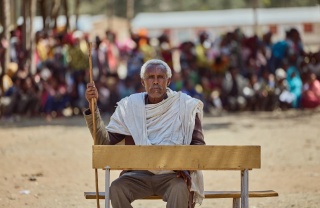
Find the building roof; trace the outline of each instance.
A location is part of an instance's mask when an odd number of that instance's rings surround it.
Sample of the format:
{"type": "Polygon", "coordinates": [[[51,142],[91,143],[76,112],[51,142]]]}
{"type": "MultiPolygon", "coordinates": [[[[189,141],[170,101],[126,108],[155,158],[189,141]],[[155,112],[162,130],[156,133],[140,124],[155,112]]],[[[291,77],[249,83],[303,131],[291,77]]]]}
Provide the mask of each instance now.
{"type": "MultiPolygon", "coordinates": [[[[208,11],[188,11],[176,12],[154,13],[139,13],[132,21],[132,27],[135,29],[141,28],[154,29],[177,28],[209,27],[238,26],[254,25],[254,10],[249,8],[247,9],[214,10],[208,11]]],[[[259,25],[279,24],[280,23],[284,24],[311,23],[315,22],[320,23],[320,6],[315,6],[313,7],[280,8],[261,8],[257,9],[257,20],[259,25]]]]}

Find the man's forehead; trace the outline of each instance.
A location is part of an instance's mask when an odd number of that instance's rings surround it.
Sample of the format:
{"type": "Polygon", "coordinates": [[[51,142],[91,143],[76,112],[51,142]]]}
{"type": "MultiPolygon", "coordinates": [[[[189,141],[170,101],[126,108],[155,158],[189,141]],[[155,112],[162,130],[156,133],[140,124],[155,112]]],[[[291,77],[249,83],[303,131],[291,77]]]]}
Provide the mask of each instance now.
{"type": "Polygon", "coordinates": [[[146,67],[146,71],[152,69],[160,69],[165,72],[166,72],[166,67],[161,64],[148,64],[146,67]]]}

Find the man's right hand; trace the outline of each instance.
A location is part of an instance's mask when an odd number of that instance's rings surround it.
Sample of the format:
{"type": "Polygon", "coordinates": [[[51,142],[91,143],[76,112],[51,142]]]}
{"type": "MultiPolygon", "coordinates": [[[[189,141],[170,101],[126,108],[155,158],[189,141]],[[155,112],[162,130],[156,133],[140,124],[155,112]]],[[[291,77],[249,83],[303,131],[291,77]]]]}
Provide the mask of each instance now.
{"type": "Polygon", "coordinates": [[[96,109],[96,105],[98,98],[98,92],[96,87],[95,86],[94,81],[93,83],[89,83],[88,82],[86,91],[85,96],[89,104],[89,109],[90,107],[91,112],[95,112],[93,111],[96,109]],[[94,107],[95,109],[91,109],[92,107],[91,102],[94,101],[94,107]]]}

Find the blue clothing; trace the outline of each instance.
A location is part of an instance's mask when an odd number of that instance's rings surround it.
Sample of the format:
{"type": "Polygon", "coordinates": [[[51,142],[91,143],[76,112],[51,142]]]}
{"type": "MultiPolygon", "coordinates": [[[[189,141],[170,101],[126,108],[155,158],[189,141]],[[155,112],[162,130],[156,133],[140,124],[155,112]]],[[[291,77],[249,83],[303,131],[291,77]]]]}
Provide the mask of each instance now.
{"type": "Polygon", "coordinates": [[[272,46],[272,53],[275,58],[282,59],[284,58],[288,47],[289,46],[287,41],[285,40],[281,41],[280,41],[276,43],[272,46]]]}
{"type": "Polygon", "coordinates": [[[292,106],[293,108],[297,108],[300,107],[300,103],[302,91],[302,87],[303,85],[302,81],[300,77],[300,74],[298,70],[295,66],[290,66],[287,71],[287,79],[286,77],[289,86],[289,90],[295,97],[294,101],[292,102],[292,106]],[[293,78],[292,76],[293,72],[295,74],[293,78]]]}

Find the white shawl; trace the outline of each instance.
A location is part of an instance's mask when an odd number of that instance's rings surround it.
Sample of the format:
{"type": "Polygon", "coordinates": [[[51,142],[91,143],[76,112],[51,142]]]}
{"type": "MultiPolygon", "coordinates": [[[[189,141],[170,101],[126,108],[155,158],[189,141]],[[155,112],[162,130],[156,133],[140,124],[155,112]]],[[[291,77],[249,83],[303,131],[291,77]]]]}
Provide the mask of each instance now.
{"type": "MultiPolygon", "coordinates": [[[[173,91],[168,88],[167,91],[168,98],[156,104],[151,104],[145,105],[145,99],[146,93],[140,93],[134,94],[119,101],[115,112],[111,117],[109,125],[106,127],[107,131],[127,135],[131,135],[136,145],[188,145],[191,143],[193,130],[195,125],[195,118],[197,113],[201,121],[203,117],[203,103],[199,100],[191,97],[183,93],[173,91]]],[[[204,194],[203,177],[201,171],[197,171],[191,174],[192,182],[191,191],[195,191],[194,201],[201,204],[204,194]]]]}

